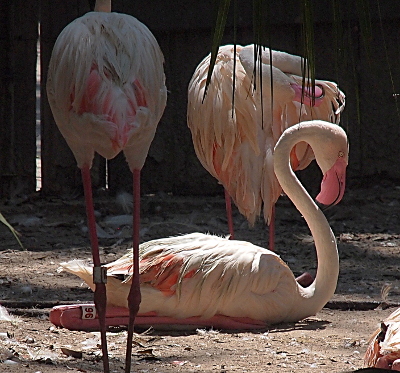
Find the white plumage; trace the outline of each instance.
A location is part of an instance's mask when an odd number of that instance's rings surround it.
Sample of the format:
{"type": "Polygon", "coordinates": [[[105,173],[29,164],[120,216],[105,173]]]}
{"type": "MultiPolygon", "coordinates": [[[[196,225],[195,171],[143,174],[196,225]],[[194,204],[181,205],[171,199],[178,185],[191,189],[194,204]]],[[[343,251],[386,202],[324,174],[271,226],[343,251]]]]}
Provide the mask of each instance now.
{"type": "MultiPolygon", "coordinates": [[[[151,241],[141,245],[140,274],[142,301],[140,307],[139,314],[154,312],[158,315],[180,318],[196,316],[207,318],[220,314],[233,317],[247,317],[257,320],[267,320],[272,323],[282,321],[296,321],[287,319],[293,312],[292,307],[301,296],[301,288],[296,284],[293,274],[287,265],[274,253],[245,241],[229,240],[225,238],[197,233],[151,241]],[[286,305],[283,311],[281,304],[286,305]]],[[[108,265],[107,299],[109,305],[127,307],[127,292],[129,288],[132,259],[131,251],[118,260],[108,265]],[[124,276],[125,281],[123,283],[120,275],[124,276]]],[[[79,276],[93,288],[91,268],[80,261],[61,264],[66,270],[79,276]]]]}
{"type": "Polygon", "coordinates": [[[114,157],[123,149],[131,170],[142,168],[159,121],[163,113],[166,103],[167,93],[163,68],[164,58],[156,40],[147,27],[135,18],[125,14],[100,12],[91,12],[75,20],[62,31],[55,44],[50,62],[47,85],[47,93],[54,117],[60,130],[74,154],[80,169],[85,165],[91,166],[95,151],[107,159],[114,157]]]}
{"type": "MultiPolygon", "coordinates": [[[[96,0],[95,12],[90,12],[72,22],[63,29],[55,43],[49,65],[47,84],[47,94],[54,118],[59,129],[73,153],[82,174],[93,260],[95,269],[94,274],[96,286],[94,298],[100,321],[101,329],[104,371],[109,372],[105,322],[106,295],[103,272],[100,260],[92,196],[90,171],[95,152],[108,159],[113,158],[123,150],[133,176],[134,190],[134,213],[133,226],[134,266],[138,266],[138,255],[140,214],[140,171],[144,164],[148,151],[166,104],[167,95],[163,65],[164,57],[155,38],[146,26],[130,15],[115,13],[111,13],[111,0],[96,0]]],[[[133,323],[140,301],[140,291],[138,279],[134,279],[129,299],[131,326],[128,331],[128,343],[126,359],[126,372],[130,371],[133,323]]]]}
{"type": "MultiPolygon", "coordinates": [[[[339,263],[335,238],[323,214],[302,187],[290,168],[289,157],[291,149],[300,141],[308,141],[314,151],[325,180],[330,180],[330,174],[334,172],[334,180],[338,185],[338,194],[330,198],[340,200],[344,186],[344,175],[347,163],[348,146],[346,135],[340,127],[326,122],[316,121],[303,123],[287,129],[275,148],[275,168],[278,179],[285,191],[305,218],[314,238],[318,257],[318,268],[315,280],[309,287],[305,288],[298,284],[289,268],[275,253],[247,242],[198,233],[155,240],[140,245],[140,279],[142,298],[139,314],[153,314],[153,323],[157,325],[157,317],[165,316],[171,318],[171,324],[177,319],[196,317],[207,319],[221,315],[226,317],[251,319],[256,322],[277,323],[283,321],[296,321],[315,314],[321,309],[334,293],[338,276],[339,263]]],[[[108,265],[107,297],[109,305],[127,307],[127,294],[129,290],[132,272],[131,252],[108,265]]],[[[93,289],[91,267],[79,261],[61,264],[66,270],[79,276],[93,289]]],[[[321,188],[327,187],[323,182],[321,188]]]]}
{"type": "Polygon", "coordinates": [[[369,340],[369,344],[365,354],[364,361],[366,367],[374,367],[386,369],[391,369],[396,371],[400,371],[400,308],[398,308],[382,322],[381,328],[376,330],[369,340]]]}
{"type": "MultiPolygon", "coordinates": [[[[222,184],[237,206],[240,212],[253,224],[263,208],[265,221],[269,224],[273,207],[282,191],[274,173],[273,160],[273,151],[276,143],[285,129],[300,122],[317,119],[338,124],[345,102],[345,96],[335,83],[316,79],[316,88],[314,100],[307,79],[302,97],[302,68],[306,62],[301,57],[282,52],[272,51],[272,67],[270,63],[270,53],[268,48],[263,49],[261,57],[262,67],[262,91],[258,73],[254,80],[254,46],[236,46],[236,56],[233,45],[227,45],[219,48],[211,80],[204,98],[206,82],[210,61],[210,54],[196,68],[188,87],[188,98],[187,115],[196,154],[204,168],[222,184]],[[235,88],[233,96],[233,79],[235,75],[235,88]],[[257,90],[253,89],[252,82],[256,83],[257,90]]],[[[293,169],[298,170],[305,169],[314,158],[314,154],[306,143],[297,143],[290,156],[293,169]]]]}

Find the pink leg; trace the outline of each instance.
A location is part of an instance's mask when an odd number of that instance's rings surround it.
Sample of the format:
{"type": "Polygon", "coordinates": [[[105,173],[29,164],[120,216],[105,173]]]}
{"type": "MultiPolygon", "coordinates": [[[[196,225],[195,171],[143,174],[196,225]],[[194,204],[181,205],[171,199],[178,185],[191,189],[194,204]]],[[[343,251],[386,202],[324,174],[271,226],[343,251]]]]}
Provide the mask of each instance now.
{"type": "Polygon", "coordinates": [[[232,240],[234,239],[234,235],[233,220],[232,213],[231,198],[226,189],[224,189],[225,196],[225,200],[227,216],[229,233],[230,233],[230,238],[228,238],[232,240]]]}
{"type": "Polygon", "coordinates": [[[296,280],[301,286],[306,287],[310,286],[313,282],[314,280],[313,276],[309,273],[308,272],[304,272],[304,273],[296,278],[296,280]]]}
{"type": "Polygon", "coordinates": [[[275,250],[275,206],[273,206],[272,209],[271,218],[269,226],[269,247],[270,251],[274,252],[275,250]]]}
{"type": "Polygon", "coordinates": [[[84,189],[88,226],[91,244],[92,254],[94,267],[93,270],[93,281],[96,285],[94,295],[94,301],[99,317],[100,328],[103,359],[103,368],[105,373],[109,373],[109,363],[107,347],[106,332],[106,324],[105,320],[106,314],[106,289],[105,285],[106,281],[106,274],[104,270],[101,266],[98,241],[96,229],[96,225],[94,213],[94,208],[92,195],[91,178],[89,166],[84,166],[81,170],[84,189]]]}
{"type": "MultiPolygon", "coordinates": [[[[156,312],[148,312],[145,314],[137,314],[135,320],[135,326],[162,328],[168,330],[173,330],[177,328],[191,330],[201,327],[212,327],[227,330],[237,329],[241,330],[258,329],[264,329],[267,325],[264,321],[252,319],[245,317],[232,317],[221,315],[215,315],[210,318],[206,319],[197,316],[179,319],[166,316],[158,316],[156,312]]],[[[94,331],[99,330],[99,322],[98,318],[90,319],[82,319],[82,309],[89,309],[94,306],[91,304],[72,305],[58,306],[54,307],[50,313],[50,319],[55,325],[64,327],[70,330],[77,330],[94,331]]],[[[121,307],[107,307],[106,322],[108,326],[114,326],[129,325],[129,310],[121,307]]]]}
{"type": "Polygon", "coordinates": [[[140,170],[133,170],[133,180],[134,188],[133,192],[134,196],[134,208],[133,231],[133,276],[130,291],[128,296],[129,318],[127,343],[125,369],[125,373],[130,373],[133,336],[135,319],[139,309],[141,298],[139,276],[139,241],[140,219],[140,170]]]}

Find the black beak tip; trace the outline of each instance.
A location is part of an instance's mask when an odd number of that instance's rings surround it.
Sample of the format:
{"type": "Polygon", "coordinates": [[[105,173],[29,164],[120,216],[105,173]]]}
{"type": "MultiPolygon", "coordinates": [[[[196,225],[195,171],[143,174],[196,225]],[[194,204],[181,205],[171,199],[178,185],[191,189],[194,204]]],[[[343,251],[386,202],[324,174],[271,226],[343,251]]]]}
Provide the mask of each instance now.
{"type": "Polygon", "coordinates": [[[332,205],[326,205],[317,201],[316,199],[315,202],[317,206],[318,206],[320,210],[324,212],[325,211],[329,209],[332,205]]]}

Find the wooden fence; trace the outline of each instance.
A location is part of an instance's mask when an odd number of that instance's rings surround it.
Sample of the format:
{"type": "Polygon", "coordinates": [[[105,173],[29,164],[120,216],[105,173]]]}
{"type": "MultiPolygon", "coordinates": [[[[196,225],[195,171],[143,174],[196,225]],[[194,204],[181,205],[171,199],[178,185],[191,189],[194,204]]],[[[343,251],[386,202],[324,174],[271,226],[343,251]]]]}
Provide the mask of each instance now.
{"type": "MultiPolygon", "coordinates": [[[[0,198],[8,198],[20,193],[30,193],[36,190],[36,68],[38,32],[40,24],[41,99],[41,134],[42,190],[44,194],[70,193],[81,186],[80,174],[73,156],[55,125],[46,97],[45,86],[47,67],[54,41],[65,25],[89,10],[88,0],[7,0],[0,2],[0,198]]],[[[392,166],[399,163],[400,116],[396,93],[400,93],[400,27],[400,2],[391,0],[371,2],[371,38],[364,40],[357,11],[350,3],[346,1],[342,27],[335,31],[332,22],[331,1],[325,0],[315,4],[316,77],[337,81],[346,95],[346,107],[342,123],[350,138],[350,155],[349,178],[354,180],[375,175],[400,179],[400,168],[392,166]],[[336,39],[342,47],[337,54],[336,39]]],[[[194,154],[190,133],[186,124],[187,85],[196,66],[209,51],[213,22],[213,1],[199,1],[182,0],[171,2],[161,0],[143,1],[114,0],[113,10],[133,15],[148,26],[157,38],[166,59],[165,70],[169,92],[167,106],[159,126],[142,173],[142,193],[167,192],[196,195],[213,194],[220,191],[220,186],[202,167],[194,154]]],[[[271,48],[301,54],[301,29],[298,0],[290,0],[272,5],[271,48]]],[[[107,183],[112,190],[130,190],[131,177],[122,155],[107,163],[98,156],[94,165],[95,187],[102,187],[107,183]]],[[[247,2],[240,2],[237,43],[244,44],[252,43],[251,9],[247,8],[247,2]]],[[[224,39],[225,45],[233,41],[233,31],[228,26],[224,39]]]]}

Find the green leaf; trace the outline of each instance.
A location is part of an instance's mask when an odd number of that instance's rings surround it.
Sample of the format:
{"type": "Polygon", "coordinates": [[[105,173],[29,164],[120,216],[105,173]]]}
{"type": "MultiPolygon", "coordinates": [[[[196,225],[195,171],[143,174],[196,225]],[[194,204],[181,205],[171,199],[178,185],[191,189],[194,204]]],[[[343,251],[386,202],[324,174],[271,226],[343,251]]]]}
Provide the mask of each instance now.
{"type": "Polygon", "coordinates": [[[225,28],[231,0],[219,0],[219,4],[217,16],[214,30],[213,35],[212,47],[211,48],[210,64],[207,77],[203,100],[207,93],[208,87],[211,80],[212,74],[219,48],[220,47],[225,28]]]}
{"type": "Polygon", "coordinates": [[[383,46],[385,53],[386,65],[387,63],[389,73],[391,86],[392,88],[393,96],[395,100],[395,104],[398,118],[400,119],[400,109],[398,99],[398,94],[396,94],[394,75],[392,71],[391,60],[389,57],[387,45],[385,38],[382,15],[379,0],[377,3],[379,20],[380,28],[383,42],[383,46]]]}
{"type": "MultiPolygon", "coordinates": [[[[368,60],[372,55],[370,47],[372,43],[372,33],[371,18],[369,4],[369,0],[356,0],[356,7],[359,18],[359,22],[361,31],[362,41],[363,39],[365,49],[366,49],[367,56],[368,60]]],[[[379,1],[378,4],[379,6],[379,1]]]]}
{"type": "Polygon", "coordinates": [[[303,52],[304,61],[303,72],[303,80],[302,84],[303,88],[302,97],[304,94],[304,89],[307,81],[307,78],[311,80],[312,90],[312,96],[315,97],[315,59],[314,36],[314,23],[313,4],[312,0],[301,0],[302,20],[303,52]]]}
{"type": "Polygon", "coordinates": [[[22,249],[23,248],[24,248],[18,236],[20,235],[18,231],[17,231],[12,227],[1,213],[0,214],[0,222],[7,226],[12,233],[15,237],[22,249]]]}

